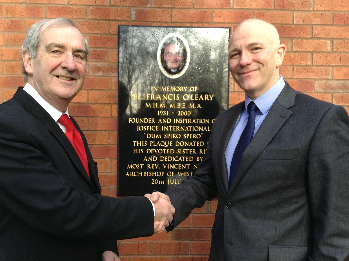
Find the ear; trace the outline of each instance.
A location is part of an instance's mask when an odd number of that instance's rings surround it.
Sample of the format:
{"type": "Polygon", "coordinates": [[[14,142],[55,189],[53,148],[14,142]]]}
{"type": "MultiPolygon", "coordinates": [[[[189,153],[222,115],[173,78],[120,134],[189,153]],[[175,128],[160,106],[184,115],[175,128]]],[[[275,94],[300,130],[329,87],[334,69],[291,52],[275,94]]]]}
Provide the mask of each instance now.
{"type": "Polygon", "coordinates": [[[280,44],[277,51],[276,63],[276,67],[279,68],[281,65],[283,61],[286,51],[286,46],[284,44],[280,44]]]}
{"type": "Polygon", "coordinates": [[[32,58],[29,53],[28,51],[24,51],[22,55],[23,64],[24,68],[28,75],[32,75],[33,73],[32,62],[32,58]]]}

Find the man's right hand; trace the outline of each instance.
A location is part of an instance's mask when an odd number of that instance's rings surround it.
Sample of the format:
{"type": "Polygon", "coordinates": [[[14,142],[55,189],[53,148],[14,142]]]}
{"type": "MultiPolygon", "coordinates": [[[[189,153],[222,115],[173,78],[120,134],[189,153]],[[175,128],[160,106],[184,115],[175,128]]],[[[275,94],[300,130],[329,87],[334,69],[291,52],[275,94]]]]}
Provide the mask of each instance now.
{"type": "Polygon", "coordinates": [[[155,192],[150,195],[151,194],[146,194],[145,197],[149,198],[153,203],[155,208],[154,227],[154,232],[156,233],[160,233],[165,230],[165,227],[169,226],[169,223],[173,220],[173,216],[175,212],[175,208],[172,205],[170,200],[168,196],[162,193],[158,192],[155,192]]]}

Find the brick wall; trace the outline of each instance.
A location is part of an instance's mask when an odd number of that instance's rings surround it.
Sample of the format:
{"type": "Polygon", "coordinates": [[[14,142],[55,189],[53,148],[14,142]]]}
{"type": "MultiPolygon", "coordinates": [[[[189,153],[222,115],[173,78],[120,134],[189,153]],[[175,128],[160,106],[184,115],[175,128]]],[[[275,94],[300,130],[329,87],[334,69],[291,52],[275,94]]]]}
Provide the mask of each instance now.
{"type": "MultiPolygon", "coordinates": [[[[70,107],[70,112],[77,120],[87,136],[93,156],[98,163],[103,194],[115,197],[117,178],[116,172],[117,160],[117,98],[118,54],[117,45],[119,24],[166,26],[224,27],[229,26],[234,29],[239,22],[247,18],[260,18],[275,24],[280,34],[282,41],[288,48],[281,72],[285,79],[296,89],[328,102],[342,105],[349,111],[349,27],[349,1],[337,0],[178,0],[17,0],[7,1],[1,0],[0,5],[0,103],[10,99],[18,86],[22,85],[21,66],[19,51],[29,25],[43,18],[53,18],[61,16],[73,19],[80,27],[91,44],[91,52],[88,73],[84,88],[73,101],[70,107]]],[[[194,210],[191,216],[172,232],[168,234],[164,233],[150,237],[123,241],[119,243],[122,261],[201,261],[208,260],[211,227],[213,223],[217,201],[213,200],[200,209],[194,210]]],[[[244,99],[244,95],[230,79],[230,106],[244,99]]]]}

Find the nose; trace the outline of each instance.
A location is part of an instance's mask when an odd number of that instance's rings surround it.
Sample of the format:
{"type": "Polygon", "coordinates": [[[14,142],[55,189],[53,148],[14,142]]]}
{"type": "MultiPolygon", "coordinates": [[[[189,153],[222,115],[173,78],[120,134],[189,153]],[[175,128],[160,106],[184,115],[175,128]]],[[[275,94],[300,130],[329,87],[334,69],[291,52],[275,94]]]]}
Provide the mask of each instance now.
{"type": "Polygon", "coordinates": [[[241,53],[239,61],[240,66],[244,67],[250,64],[251,62],[251,54],[248,52],[245,51],[241,53]]]}
{"type": "Polygon", "coordinates": [[[66,53],[63,60],[61,64],[61,66],[69,71],[73,71],[77,69],[76,62],[74,58],[72,53],[66,53]]]}

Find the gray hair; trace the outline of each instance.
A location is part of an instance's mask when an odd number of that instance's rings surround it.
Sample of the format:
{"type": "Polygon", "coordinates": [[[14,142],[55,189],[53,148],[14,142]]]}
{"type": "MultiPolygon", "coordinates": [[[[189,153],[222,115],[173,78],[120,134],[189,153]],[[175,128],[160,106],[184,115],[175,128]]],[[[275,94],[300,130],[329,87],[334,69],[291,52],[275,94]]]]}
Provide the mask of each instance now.
{"type": "MultiPolygon", "coordinates": [[[[80,31],[74,22],[69,19],[60,17],[61,18],[50,19],[46,19],[38,22],[34,24],[29,28],[25,39],[22,46],[21,52],[22,68],[22,72],[24,75],[24,82],[27,82],[28,75],[24,67],[23,59],[22,57],[24,53],[28,52],[31,58],[36,58],[38,49],[41,41],[41,35],[47,30],[55,26],[59,27],[60,26],[71,26],[76,28],[80,31]]],[[[89,46],[86,38],[84,37],[86,51],[87,51],[87,59],[89,52],[89,46]]]]}

